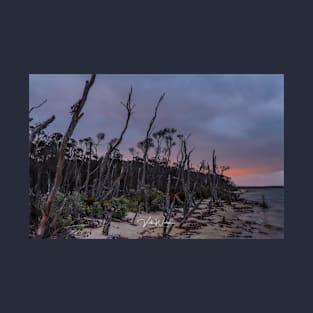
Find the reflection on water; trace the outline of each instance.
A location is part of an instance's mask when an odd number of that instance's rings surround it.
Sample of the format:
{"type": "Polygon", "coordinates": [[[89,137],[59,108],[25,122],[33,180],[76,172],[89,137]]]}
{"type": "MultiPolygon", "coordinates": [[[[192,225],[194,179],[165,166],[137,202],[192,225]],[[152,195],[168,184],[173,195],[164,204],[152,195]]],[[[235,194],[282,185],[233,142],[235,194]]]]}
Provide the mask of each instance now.
{"type": "Polygon", "coordinates": [[[253,211],[254,212],[242,214],[239,219],[254,221],[258,224],[258,231],[254,234],[253,238],[284,238],[284,188],[253,188],[249,189],[244,189],[243,191],[242,198],[255,201],[262,202],[262,195],[264,195],[266,201],[270,208],[262,208],[257,205],[253,211]]]}

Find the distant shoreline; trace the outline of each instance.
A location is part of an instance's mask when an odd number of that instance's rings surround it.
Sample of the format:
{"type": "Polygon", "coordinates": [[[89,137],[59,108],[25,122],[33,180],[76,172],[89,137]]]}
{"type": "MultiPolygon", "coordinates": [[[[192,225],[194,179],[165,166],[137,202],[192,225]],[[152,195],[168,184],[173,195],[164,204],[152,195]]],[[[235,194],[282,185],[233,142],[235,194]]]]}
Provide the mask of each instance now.
{"type": "Polygon", "coordinates": [[[259,189],[274,188],[284,188],[284,186],[237,186],[238,189],[254,189],[258,188],[259,189]]]}

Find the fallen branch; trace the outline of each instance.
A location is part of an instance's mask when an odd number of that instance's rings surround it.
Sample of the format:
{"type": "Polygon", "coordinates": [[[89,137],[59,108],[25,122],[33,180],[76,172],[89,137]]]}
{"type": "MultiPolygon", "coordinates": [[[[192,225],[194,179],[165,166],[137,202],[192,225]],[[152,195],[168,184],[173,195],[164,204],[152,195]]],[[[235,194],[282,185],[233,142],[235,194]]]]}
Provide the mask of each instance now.
{"type": "Polygon", "coordinates": [[[203,198],[201,198],[197,204],[196,202],[196,205],[191,209],[190,209],[179,225],[178,227],[181,228],[183,225],[195,210],[199,208],[200,204],[203,202],[203,198]]]}

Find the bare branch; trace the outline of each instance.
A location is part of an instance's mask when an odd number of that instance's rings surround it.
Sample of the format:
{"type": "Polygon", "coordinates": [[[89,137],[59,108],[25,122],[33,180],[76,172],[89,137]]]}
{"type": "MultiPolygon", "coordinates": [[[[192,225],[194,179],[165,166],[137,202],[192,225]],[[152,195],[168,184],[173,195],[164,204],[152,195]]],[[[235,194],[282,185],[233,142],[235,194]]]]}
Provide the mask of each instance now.
{"type": "Polygon", "coordinates": [[[159,99],[155,108],[153,117],[152,118],[149,124],[149,126],[147,130],[146,137],[146,139],[150,137],[151,136],[152,128],[153,125],[155,121],[157,114],[159,106],[163,99],[165,95],[165,93],[163,93],[159,99]]]}
{"type": "Polygon", "coordinates": [[[131,88],[128,97],[127,103],[125,104],[122,102],[121,102],[124,107],[126,108],[127,112],[127,116],[125,124],[120,136],[115,144],[111,147],[110,152],[112,152],[119,146],[123,139],[123,137],[128,127],[129,121],[131,116],[133,112],[133,109],[135,105],[131,105],[131,99],[133,90],[132,86],[131,88]]]}
{"type": "Polygon", "coordinates": [[[148,144],[150,136],[153,130],[152,126],[153,127],[155,120],[156,119],[159,106],[163,99],[165,95],[165,93],[163,93],[159,99],[155,108],[153,117],[152,118],[150,121],[146,134],[146,136],[143,142],[144,142],[143,156],[143,160],[144,160],[142,176],[141,181],[141,185],[143,186],[145,185],[146,173],[146,167],[148,152],[149,148],[149,144],[148,144]]]}
{"type": "Polygon", "coordinates": [[[42,130],[48,127],[48,125],[54,121],[55,119],[55,115],[53,115],[45,121],[41,123],[31,130],[30,129],[29,138],[29,145],[32,142],[36,134],[40,132],[42,130]]]}
{"type": "Polygon", "coordinates": [[[32,109],[29,110],[29,115],[32,111],[32,110],[36,109],[40,107],[47,102],[47,99],[44,100],[44,101],[37,105],[30,108],[32,109]]]}
{"type": "Polygon", "coordinates": [[[104,171],[105,167],[106,166],[108,170],[104,178],[104,182],[106,182],[110,174],[110,158],[114,150],[116,150],[122,141],[128,127],[129,122],[130,118],[133,113],[133,109],[135,105],[131,105],[133,88],[131,87],[128,97],[127,103],[126,104],[122,102],[121,102],[124,107],[125,107],[127,111],[127,115],[123,130],[122,130],[118,139],[112,144],[110,144],[108,150],[105,155],[101,162],[100,166],[99,179],[98,178],[97,193],[99,197],[101,194],[101,190],[103,187],[103,181],[102,179],[104,175],[104,171]]]}

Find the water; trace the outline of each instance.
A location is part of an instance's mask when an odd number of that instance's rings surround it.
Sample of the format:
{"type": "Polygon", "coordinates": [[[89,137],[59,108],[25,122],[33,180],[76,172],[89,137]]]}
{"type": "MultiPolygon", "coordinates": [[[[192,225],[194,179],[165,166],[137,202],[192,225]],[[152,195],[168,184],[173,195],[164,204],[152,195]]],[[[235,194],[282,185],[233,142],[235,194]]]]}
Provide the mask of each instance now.
{"type": "Polygon", "coordinates": [[[256,230],[254,233],[253,238],[263,238],[284,239],[284,188],[252,188],[250,189],[243,189],[242,198],[255,201],[262,202],[262,195],[264,195],[266,203],[269,205],[269,208],[262,208],[256,205],[253,212],[244,214],[239,218],[246,220],[254,221],[257,225],[256,230]]]}

